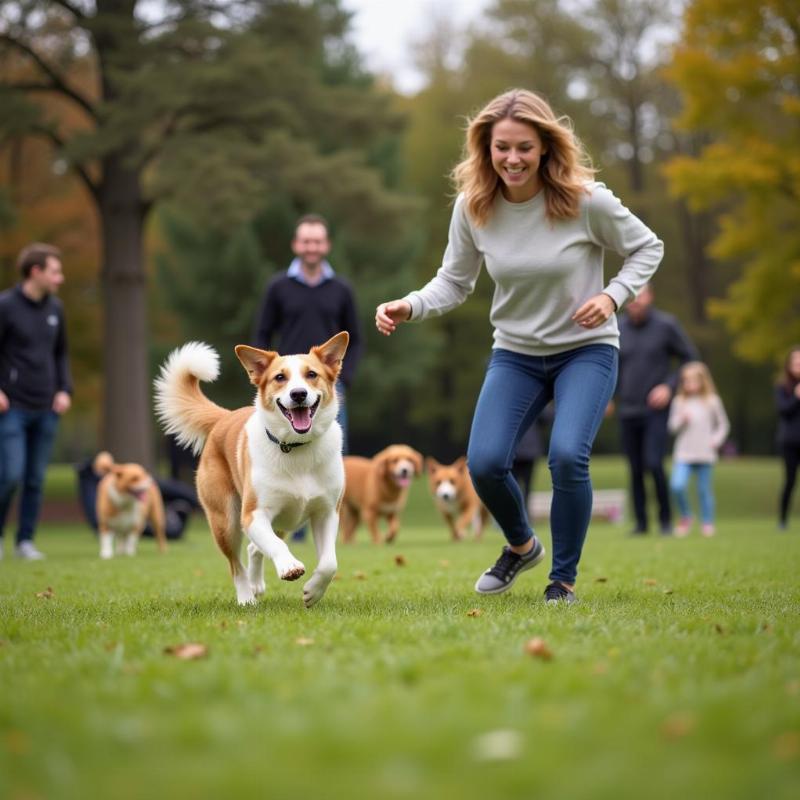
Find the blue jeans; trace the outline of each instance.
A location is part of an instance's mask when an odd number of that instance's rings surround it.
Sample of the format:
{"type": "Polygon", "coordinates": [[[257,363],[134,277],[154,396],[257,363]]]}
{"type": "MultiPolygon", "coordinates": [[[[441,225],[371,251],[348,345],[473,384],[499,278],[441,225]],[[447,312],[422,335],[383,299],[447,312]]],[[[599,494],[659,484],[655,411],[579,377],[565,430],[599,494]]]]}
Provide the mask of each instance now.
{"type": "Polygon", "coordinates": [[[478,494],[501,528],[511,545],[523,545],[533,537],[523,496],[512,473],[513,458],[519,439],[550,400],[555,399],[555,412],[551,436],[548,462],[553,482],[553,497],[550,520],[553,544],[551,579],[573,584],[591,515],[592,489],[589,473],[589,459],[592,445],[615,387],[619,352],[611,345],[595,344],[548,356],[530,356],[499,349],[493,351],[474,415],[468,450],[469,471],[478,494]]]}
{"type": "Polygon", "coordinates": [[[701,520],[703,524],[714,524],[715,503],[712,485],[713,463],[687,463],[677,461],[673,463],[670,486],[678,506],[681,517],[690,517],[691,513],[688,495],[688,483],[692,472],[696,477],[696,484],[700,507],[701,520]]]}
{"type": "Polygon", "coordinates": [[[53,411],[29,411],[11,407],[7,412],[0,414],[0,537],[4,531],[7,515],[16,489],[22,483],[22,489],[19,506],[19,520],[16,541],[32,540],[41,507],[44,478],[58,424],[59,416],[53,411]]]}

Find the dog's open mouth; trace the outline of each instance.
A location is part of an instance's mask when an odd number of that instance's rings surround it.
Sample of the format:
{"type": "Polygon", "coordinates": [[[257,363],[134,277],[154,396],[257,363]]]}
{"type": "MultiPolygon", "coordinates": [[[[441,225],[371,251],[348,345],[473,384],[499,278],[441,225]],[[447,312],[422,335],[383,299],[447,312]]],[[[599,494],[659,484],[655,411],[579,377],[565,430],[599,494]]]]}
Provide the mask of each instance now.
{"type": "Polygon", "coordinates": [[[400,472],[393,475],[395,482],[399,487],[404,488],[410,486],[411,482],[411,475],[405,472],[400,472]]]}
{"type": "Polygon", "coordinates": [[[131,488],[127,491],[135,498],[140,502],[144,500],[147,494],[147,489],[131,488]]]}
{"type": "Polygon", "coordinates": [[[320,404],[321,397],[311,406],[297,406],[293,408],[287,408],[282,405],[280,401],[276,401],[279,408],[283,414],[289,421],[293,429],[297,433],[307,433],[311,428],[313,418],[320,404]]]}

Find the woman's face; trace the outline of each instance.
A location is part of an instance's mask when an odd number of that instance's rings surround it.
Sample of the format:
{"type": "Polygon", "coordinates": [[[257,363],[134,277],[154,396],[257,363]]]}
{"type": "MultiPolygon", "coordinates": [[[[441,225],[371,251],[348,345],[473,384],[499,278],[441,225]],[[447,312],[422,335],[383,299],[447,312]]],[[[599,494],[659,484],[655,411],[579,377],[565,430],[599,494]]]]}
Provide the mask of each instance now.
{"type": "Polygon", "coordinates": [[[541,180],[538,173],[541,159],[546,150],[537,131],[532,125],[509,118],[495,122],[491,130],[490,151],[492,166],[503,182],[503,195],[512,202],[523,202],[535,196],[541,188],[541,180]]]}
{"type": "Polygon", "coordinates": [[[788,363],[788,370],[794,380],[800,380],[800,350],[791,352],[788,363]]]}

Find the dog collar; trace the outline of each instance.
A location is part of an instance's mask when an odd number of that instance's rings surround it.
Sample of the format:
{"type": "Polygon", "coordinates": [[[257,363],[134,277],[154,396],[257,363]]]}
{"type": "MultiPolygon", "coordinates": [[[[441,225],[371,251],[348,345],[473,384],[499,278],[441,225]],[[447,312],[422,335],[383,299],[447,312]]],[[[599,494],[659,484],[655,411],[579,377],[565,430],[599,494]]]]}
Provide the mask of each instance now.
{"type": "Polygon", "coordinates": [[[290,443],[282,442],[272,435],[269,430],[265,428],[265,431],[270,441],[278,445],[283,453],[290,453],[293,449],[307,444],[307,442],[290,443]]]}

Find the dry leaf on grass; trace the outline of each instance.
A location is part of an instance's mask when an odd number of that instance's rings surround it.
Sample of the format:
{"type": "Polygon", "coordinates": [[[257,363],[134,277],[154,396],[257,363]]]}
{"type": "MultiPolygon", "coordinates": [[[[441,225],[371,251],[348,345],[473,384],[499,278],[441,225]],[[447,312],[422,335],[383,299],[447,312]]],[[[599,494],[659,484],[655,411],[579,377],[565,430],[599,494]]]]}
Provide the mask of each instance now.
{"type": "Polygon", "coordinates": [[[797,760],[800,756],[800,732],[796,731],[786,731],[778,736],[773,742],[773,752],[778,759],[784,761],[797,760]]]}
{"type": "Polygon", "coordinates": [[[448,568],[450,565],[450,561],[446,559],[443,559],[439,561],[440,566],[444,568],[448,568]]]}
{"type": "Polygon", "coordinates": [[[533,657],[548,661],[554,657],[552,652],[544,640],[540,637],[534,637],[526,642],[524,646],[525,653],[533,657]]]}
{"type": "Polygon", "coordinates": [[[645,579],[644,578],[643,583],[648,586],[654,586],[658,584],[657,580],[653,579],[645,579]]]}
{"type": "Polygon", "coordinates": [[[482,610],[477,608],[473,608],[467,612],[467,616],[470,617],[477,617],[481,615],[482,614],[482,610]]]}
{"type": "Polygon", "coordinates": [[[164,648],[164,653],[183,660],[192,660],[206,657],[208,654],[208,647],[200,643],[189,642],[176,645],[172,645],[164,648]]]}
{"type": "Polygon", "coordinates": [[[365,575],[367,574],[362,571],[357,571],[354,573],[354,577],[358,580],[365,580],[367,576],[365,575]]]}
{"type": "Polygon", "coordinates": [[[300,646],[309,646],[314,644],[314,639],[305,637],[298,637],[295,641],[296,644],[300,646]]]}
{"type": "Polygon", "coordinates": [[[662,734],[668,739],[673,740],[683,738],[690,734],[696,726],[696,720],[693,714],[689,712],[680,711],[672,714],[664,721],[661,727],[662,734]]]}
{"type": "Polygon", "coordinates": [[[54,591],[52,587],[48,586],[44,591],[38,592],[36,593],[36,597],[41,598],[48,599],[54,596],[54,591]]]}
{"type": "Polygon", "coordinates": [[[724,627],[718,623],[714,623],[714,628],[717,633],[721,635],[725,635],[726,631],[724,627]]]}
{"type": "Polygon", "coordinates": [[[406,563],[406,558],[401,554],[397,554],[394,558],[395,564],[398,566],[405,566],[407,562],[406,563]]]}
{"type": "Polygon", "coordinates": [[[608,578],[604,576],[600,576],[595,578],[595,582],[598,583],[606,583],[608,580],[608,578]]]}

